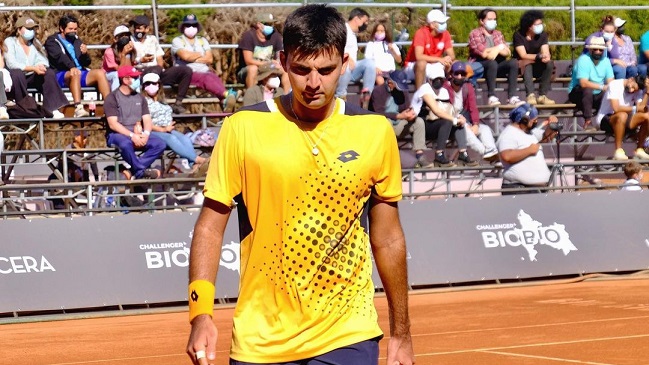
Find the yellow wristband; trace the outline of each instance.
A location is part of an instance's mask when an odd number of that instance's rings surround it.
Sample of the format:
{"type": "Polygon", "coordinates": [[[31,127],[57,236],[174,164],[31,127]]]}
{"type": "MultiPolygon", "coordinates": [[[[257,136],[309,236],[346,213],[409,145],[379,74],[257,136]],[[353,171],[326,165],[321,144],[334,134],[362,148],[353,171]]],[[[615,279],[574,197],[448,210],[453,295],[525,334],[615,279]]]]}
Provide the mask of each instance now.
{"type": "Polygon", "coordinates": [[[206,314],[212,316],[213,312],[215,292],[215,285],[206,280],[195,280],[189,284],[188,292],[189,312],[189,319],[190,323],[197,315],[206,314]]]}

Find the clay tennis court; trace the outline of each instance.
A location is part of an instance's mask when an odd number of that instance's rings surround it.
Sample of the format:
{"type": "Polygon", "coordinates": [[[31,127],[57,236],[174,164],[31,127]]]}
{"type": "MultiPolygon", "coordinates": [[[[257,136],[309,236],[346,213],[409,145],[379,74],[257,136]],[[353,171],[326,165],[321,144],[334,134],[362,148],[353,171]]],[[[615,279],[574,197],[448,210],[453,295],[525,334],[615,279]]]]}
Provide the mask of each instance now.
{"type": "MultiPolygon", "coordinates": [[[[640,274],[621,279],[591,280],[571,282],[554,281],[522,286],[475,286],[452,290],[448,289],[413,292],[410,298],[413,341],[418,364],[470,364],[493,365],[522,364],[531,365],[562,364],[625,365],[649,364],[649,276],[640,274]]],[[[10,324],[0,326],[0,364],[46,365],[81,364],[166,365],[190,363],[184,352],[189,327],[185,310],[165,313],[10,324]]],[[[227,364],[232,307],[220,308],[214,312],[220,338],[217,364],[227,364]]],[[[379,296],[376,300],[382,329],[387,330],[387,307],[385,298],[379,296]]],[[[381,341],[381,364],[385,364],[386,341],[381,341]]]]}

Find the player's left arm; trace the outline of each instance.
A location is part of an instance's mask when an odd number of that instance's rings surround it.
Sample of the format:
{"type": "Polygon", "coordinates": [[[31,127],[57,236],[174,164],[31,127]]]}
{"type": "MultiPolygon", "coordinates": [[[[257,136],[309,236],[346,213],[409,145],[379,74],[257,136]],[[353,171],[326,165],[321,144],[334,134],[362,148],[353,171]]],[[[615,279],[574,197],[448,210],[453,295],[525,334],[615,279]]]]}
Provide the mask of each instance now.
{"type": "Polygon", "coordinates": [[[407,365],[415,364],[415,360],[410,331],[410,323],[408,311],[408,286],[405,237],[400,223],[397,202],[386,202],[373,197],[371,200],[369,214],[370,240],[377,269],[381,279],[387,297],[389,309],[390,337],[388,345],[387,364],[392,365],[398,364],[407,365]]]}

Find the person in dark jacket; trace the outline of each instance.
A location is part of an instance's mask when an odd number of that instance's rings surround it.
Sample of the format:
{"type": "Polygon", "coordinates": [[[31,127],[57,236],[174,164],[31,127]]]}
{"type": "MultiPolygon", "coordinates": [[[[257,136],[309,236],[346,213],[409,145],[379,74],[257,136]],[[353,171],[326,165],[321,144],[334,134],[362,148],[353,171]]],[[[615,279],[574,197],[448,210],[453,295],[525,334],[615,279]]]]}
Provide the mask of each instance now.
{"type": "Polygon", "coordinates": [[[84,110],[81,100],[81,88],[88,86],[96,86],[104,99],[110,92],[110,88],[105,73],[102,69],[86,69],[90,66],[91,60],[87,47],[77,35],[78,26],[79,22],[73,15],[65,15],[59,19],[59,32],[48,37],[44,45],[48,55],[48,59],[51,67],[57,71],[57,81],[61,87],[69,87],[75,106],[74,117],[81,117],[88,116],[88,112],[84,110]]]}

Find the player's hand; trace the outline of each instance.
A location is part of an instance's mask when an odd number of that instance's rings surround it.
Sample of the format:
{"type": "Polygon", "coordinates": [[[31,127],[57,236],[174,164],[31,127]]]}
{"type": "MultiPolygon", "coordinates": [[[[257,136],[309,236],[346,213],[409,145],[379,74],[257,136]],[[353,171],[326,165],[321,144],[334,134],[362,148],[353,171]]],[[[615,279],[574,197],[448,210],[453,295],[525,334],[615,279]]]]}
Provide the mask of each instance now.
{"type": "Polygon", "coordinates": [[[390,337],[388,344],[387,355],[387,365],[411,365],[415,364],[415,358],[410,333],[405,336],[394,336],[390,337]]]}
{"type": "Polygon", "coordinates": [[[70,74],[70,76],[80,76],[81,74],[81,70],[77,69],[79,68],[74,67],[69,70],[70,74]]]}
{"type": "Polygon", "coordinates": [[[203,314],[196,317],[192,322],[191,331],[186,351],[194,365],[204,365],[213,364],[216,358],[216,346],[218,334],[218,330],[214,324],[212,319],[209,315],[203,314]],[[196,353],[202,351],[205,356],[197,359],[196,353]]]}

